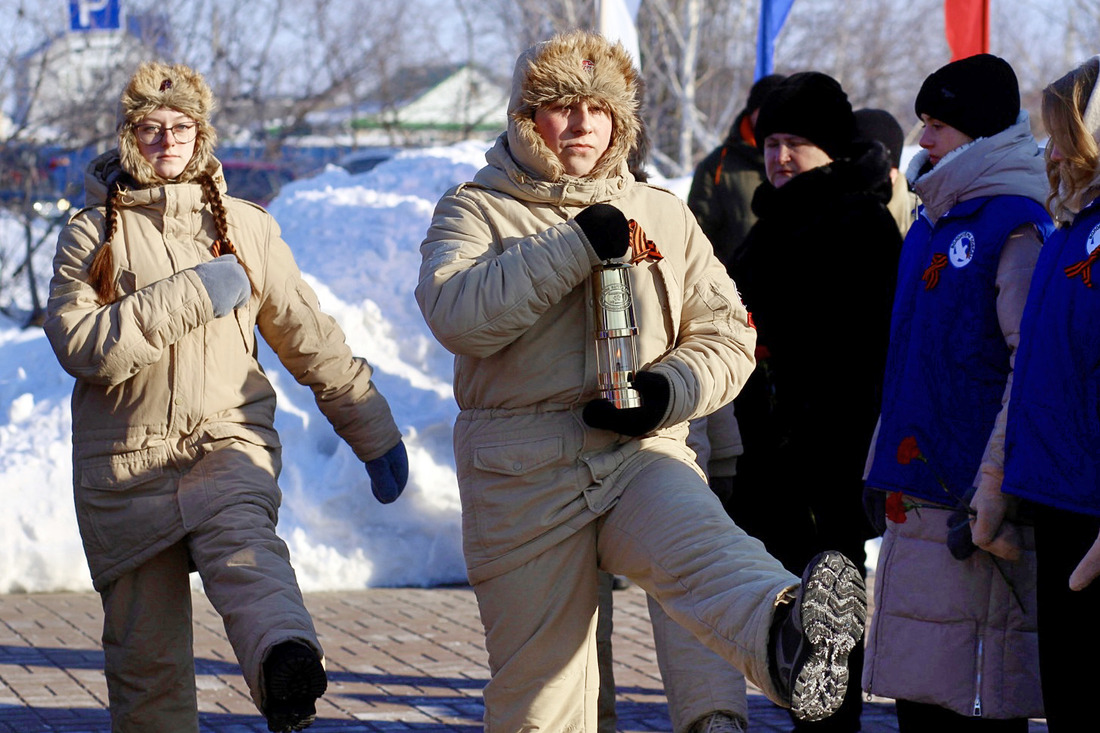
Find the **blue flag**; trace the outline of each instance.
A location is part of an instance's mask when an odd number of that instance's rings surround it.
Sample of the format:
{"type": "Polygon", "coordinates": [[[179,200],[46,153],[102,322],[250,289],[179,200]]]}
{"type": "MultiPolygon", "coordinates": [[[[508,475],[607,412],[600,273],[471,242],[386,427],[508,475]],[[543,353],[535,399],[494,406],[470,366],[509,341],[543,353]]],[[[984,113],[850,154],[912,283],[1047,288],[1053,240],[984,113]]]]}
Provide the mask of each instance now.
{"type": "Polygon", "coordinates": [[[762,0],[759,28],[754,81],[773,73],[773,58],[775,41],[788,15],[794,0],[762,0]]]}

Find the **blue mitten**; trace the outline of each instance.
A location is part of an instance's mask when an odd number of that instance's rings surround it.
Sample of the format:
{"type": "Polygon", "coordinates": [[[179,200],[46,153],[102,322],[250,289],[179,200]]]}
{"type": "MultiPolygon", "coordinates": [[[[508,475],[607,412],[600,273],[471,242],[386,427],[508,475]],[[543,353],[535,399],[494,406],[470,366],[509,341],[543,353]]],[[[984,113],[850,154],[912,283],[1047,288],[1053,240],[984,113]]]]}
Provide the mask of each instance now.
{"type": "Polygon", "coordinates": [[[407,452],[402,440],[385,454],[379,458],[367,461],[365,465],[370,478],[372,491],[376,499],[381,503],[386,504],[391,503],[399,497],[404,489],[408,479],[409,471],[407,452]]]}
{"type": "Polygon", "coordinates": [[[608,399],[598,398],[588,403],[583,410],[582,417],[585,423],[594,428],[604,429],[635,437],[651,432],[658,427],[668,408],[671,398],[671,385],[668,379],[659,373],[647,371],[638,371],[635,376],[631,386],[640,393],[641,407],[617,409],[608,399]]]}
{"type": "Polygon", "coordinates": [[[219,318],[227,315],[247,302],[251,294],[251,285],[246,272],[233,254],[227,254],[195,266],[194,269],[207,292],[212,304],[215,317],[219,318]]]}

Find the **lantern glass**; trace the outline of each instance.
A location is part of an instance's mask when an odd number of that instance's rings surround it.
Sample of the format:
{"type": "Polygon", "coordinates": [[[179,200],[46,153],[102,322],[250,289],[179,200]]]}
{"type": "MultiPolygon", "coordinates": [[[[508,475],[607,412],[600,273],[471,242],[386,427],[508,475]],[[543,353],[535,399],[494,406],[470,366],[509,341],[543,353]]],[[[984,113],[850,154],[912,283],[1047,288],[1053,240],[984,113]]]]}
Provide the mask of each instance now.
{"type": "Polygon", "coordinates": [[[593,283],[596,296],[595,319],[596,350],[599,388],[603,397],[620,409],[641,406],[640,394],[631,386],[638,365],[636,340],[638,332],[635,321],[629,278],[630,265],[623,263],[604,263],[593,275],[593,283]]]}

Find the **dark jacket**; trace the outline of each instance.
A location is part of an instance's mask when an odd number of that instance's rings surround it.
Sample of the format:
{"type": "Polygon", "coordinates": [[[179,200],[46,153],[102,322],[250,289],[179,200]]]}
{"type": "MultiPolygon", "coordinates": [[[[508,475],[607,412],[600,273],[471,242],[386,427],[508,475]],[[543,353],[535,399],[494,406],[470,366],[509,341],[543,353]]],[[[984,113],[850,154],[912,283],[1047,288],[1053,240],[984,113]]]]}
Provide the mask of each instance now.
{"type": "Polygon", "coordinates": [[[770,494],[782,519],[775,531],[783,536],[768,548],[795,565],[816,547],[833,547],[862,558],[862,541],[872,534],[861,511],[862,470],[878,413],[901,236],[886,206],[891,195],[886,152],[878,143],[856,147],[852,156],[800,174],[779,189],[764,182],[754,196],[753,209],[758,218],[733,266],[733,275],[758,330],[758,366],[735,404],[745,448],[738,470],[749,484],[744,490],[770,494]],[[774,545],[778,542],[795,545],[788,550],[774,545]]]}
{"type": "Polygon", "coordinates": [[[747,141],[740,130],[748,113],[742,112],[735,120],[723,145],[715,149],[702,160],[696,169],[688,197],[688,205],[696,217],[703,231],[712,243],[716,256],[728,268],[756,219],[751,207],[754,191],[765,180],[763,154],[751,141],[747,141]]]}

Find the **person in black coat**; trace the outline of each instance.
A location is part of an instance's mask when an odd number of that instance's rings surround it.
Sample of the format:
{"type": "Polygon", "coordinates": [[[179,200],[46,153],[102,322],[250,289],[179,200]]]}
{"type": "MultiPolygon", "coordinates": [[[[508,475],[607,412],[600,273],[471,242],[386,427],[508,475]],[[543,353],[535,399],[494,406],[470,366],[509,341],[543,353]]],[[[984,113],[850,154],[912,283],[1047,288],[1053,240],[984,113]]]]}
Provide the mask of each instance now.
{"type": "MultiPolygon", "coordinates": [[[[730,510],[736,523],[758,539],[788,568],[800,567],[821,548],[840,549],[862,570],[865,566],[864,542],[874,534],[862,509],[862,473],[879,409],[901,235],[886,206],[891,196],[889,156],[880,142],[857,141],[855,118],[845,92],[833,78],[815,71],[788,76],[767,98],[757,120],[756,133],[764,148],[767,179],[755,192],[752,209],[758,217],[731,269],[758,331],[757,368],[734,404],[744,444],[730,510]]],[[[796,730],[858,731],[861,705],[856,685],[836,716],[816,724],[796,723],[796,730]]],[[[853,677],[859,679],[862,663],[861,644],[848,660],[853,677]]]]}
{"type": "Polygon", "coordinates": [[[756,189],[765,179],[765,172],[762,147],[755,136],[755,123],[762,105],[767,96],[783,79],[782,75],[772,74],[761,78],[752,85],[744,108],[736,117],[723,144],[710,152],[699,164],[695,170],[687,201],[701,228],[711,242],[717,257],[728,268],[756,219],[751,210],[751,202],[756,189]]]}

